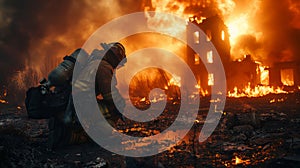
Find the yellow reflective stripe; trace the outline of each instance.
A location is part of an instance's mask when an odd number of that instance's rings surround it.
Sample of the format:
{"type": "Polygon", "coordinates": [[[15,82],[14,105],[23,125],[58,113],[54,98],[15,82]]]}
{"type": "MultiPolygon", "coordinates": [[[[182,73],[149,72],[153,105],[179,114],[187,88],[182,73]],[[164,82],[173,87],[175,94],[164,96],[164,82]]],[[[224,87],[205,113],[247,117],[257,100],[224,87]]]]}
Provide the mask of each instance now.
{"type": "Polygon", "coordinates": [[[86,91],[90,90],[90,84],[88,82],[84,81],[76,81],[74,87],[78,88],[79,89],[82,91],[86,91]]]}
{"type": "Polygon", "coordinates": [[[104,104],[100,103],[98,103],[98,106],[101,112],[105,118],[110,118],[111,116],[111,115],[108,109],[104,104]]]}
{"type": "Polygon", "coordinates": [[[103,94],[103,98],[107,100],[111,100],[113,97],[118,98],[121,96],[118,91],[119,90],[115,90],[109,93],[103,94]]]}
{"type": "Polygon", "coordinates": [[[106,93],[108,94],[103,94],[103,98],[106,100],[111,100],[112,98],[112,94],[110,93],[106,93]]]}

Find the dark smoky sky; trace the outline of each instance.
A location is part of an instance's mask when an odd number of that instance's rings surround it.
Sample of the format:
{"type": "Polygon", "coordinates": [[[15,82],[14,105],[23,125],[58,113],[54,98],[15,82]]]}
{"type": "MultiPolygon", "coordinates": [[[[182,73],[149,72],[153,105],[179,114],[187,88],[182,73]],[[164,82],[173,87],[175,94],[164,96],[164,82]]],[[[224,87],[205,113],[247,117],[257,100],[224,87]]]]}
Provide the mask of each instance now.
{"type": "Polygon", "coordinates": [[[0,86],[6,83],[4,82],[9,79],[14,72],[22,70],[26,67],[45,66],[47,57],[63,57],[82,45],[87,37],[91,35],[95,30],[103,24],[116,17],[142,9],[141,8],[141,2],[134,0],[117,0],[111,1],[101,0],[103,1],[95,0],[80,1],[68,0],[49,0],[45,1],[37,0],[0,0],[0,86]]]}

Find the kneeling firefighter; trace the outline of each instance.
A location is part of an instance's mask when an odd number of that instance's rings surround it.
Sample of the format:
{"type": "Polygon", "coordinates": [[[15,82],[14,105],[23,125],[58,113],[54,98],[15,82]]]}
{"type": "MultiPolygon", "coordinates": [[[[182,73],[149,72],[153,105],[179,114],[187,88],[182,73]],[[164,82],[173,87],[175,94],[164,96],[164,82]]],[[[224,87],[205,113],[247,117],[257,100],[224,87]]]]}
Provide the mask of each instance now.
{"type": "MultiPolygon", "coordinates": [[[[37,119],[50,118],[49,123],[49,130],[50,130],[48,142],[50,148],[54,148],[69,144],[79,143],[87,140],[87,137],[80,124],[76,116],[71,91],[71,82],[72,78],[84,79],[84,73],[81,73],[77,76],[72,76],[75,63],[77,61],[82,68],[89,68],[84,65],[91,63],[95,60],[102,59],[97,70],[95,90],[101,111],[110,124],[114,125],[118,119],[123,118],[121,114],[116,107],[112,99],[113,95],[118,98],[117,103],[124,107],[126,103],[116,88],[116,83],[112,84],[112,78],[115,78],[114,73],[115,69],[119,66],[120,62],[125,63],[126,61],[125,48],[121,43],[115,42],[117,43],[101,43],[103,50],[95,49],[90,56],[84,50],[80,49],[75,50],[70,56],[66,56],[63,62],[56,67],[48,76],[48,81],[45,80],[41,81],[41,85],[34,88],[30,88],[27,92],[25,102],[29,118],[37,119]],[[75,60],[78,58],[83,58],[82,60],[75,60]],[[113,92],[110,88],[114,87],[113,92]],[[79,57],[78,54],[83,54],[79,57]]],[[[77,82],[79,86],[82,90],[86,89],[84,83],[77,82]]]]}

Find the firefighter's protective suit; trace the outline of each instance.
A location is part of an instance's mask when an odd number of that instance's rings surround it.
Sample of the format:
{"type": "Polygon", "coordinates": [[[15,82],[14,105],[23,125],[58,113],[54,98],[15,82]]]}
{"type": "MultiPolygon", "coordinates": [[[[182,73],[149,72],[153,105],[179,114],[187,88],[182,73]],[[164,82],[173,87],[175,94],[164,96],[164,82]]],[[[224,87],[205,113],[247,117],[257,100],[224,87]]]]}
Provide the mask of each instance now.
{"type": "MultiPolygon", "coordinates": [[[[93,64],[98,64],[97,60],[101,60],[96,73],[95,88],[95,92],[97,96],[97,100],[99,108],[102,113],[111,126],[115,126],[115,125],[119,118],[123,119],[121,112],[125,106],[125,102],[121,95],[116,87],[117,83],[115,78],[114,71],[120,66],[124,65],[126,62],[125,47],[120,43],[100,43],[104,50],[100,50],[96,49],[90,54],[88,64],[91,66],[85,66],[84,72],[91,72],[89,73],[80,73],[76,78],[77,81],[73,87],[76,87],[83,92],[87,90],[91,89],[91,83],[89,75],[95,70],[93,64]],[[121,108],[117,109],[115,103],[117,103],[121,108]]],[[[50,129],[53,128],[53,135],[50,134],[49,139],[49,144],[51,148],[59,147],[65,144],[70,144],[79,143],[86,140],[87,138],[77,119],[72,99],[71,97],[67,109],[64,114],[57,118],[62,118],[62,122],[56,119],[54,121],[50,121],[49,125],[50,129]]]]}

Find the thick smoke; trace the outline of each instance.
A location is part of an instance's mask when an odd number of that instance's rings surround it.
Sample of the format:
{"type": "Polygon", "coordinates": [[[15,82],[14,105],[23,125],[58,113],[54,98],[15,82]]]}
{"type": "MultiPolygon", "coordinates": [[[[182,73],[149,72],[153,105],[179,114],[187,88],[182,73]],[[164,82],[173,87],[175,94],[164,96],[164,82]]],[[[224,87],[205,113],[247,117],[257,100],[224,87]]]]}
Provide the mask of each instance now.
{"type": "Polygon", "coordinates": [[[1,63],[0,76],[3,83],[3,80],[7,79],[8,72],[13,72],[17,70],[22,70],[27,66],[38,66],[38,64],[44,64],[44,57],[60,57],[60,58],[76,49],[76,47],[80,47],[88,36],[100,26],[104,23],[123,14],[131,12],[141,7],[136,5],[136,1],[131,0],[110,2],[106,1],[87,1],[57,0],[45,1],[33,0],[29,1],[9,0],[1,0],[0,3],[1,7],[0,14],[1,29],[0,44],[0,57],[1,63]]]}
{"type": "MultiPolygon", "coordinates": [[[[47,1],[33,0],[29,1],[21,0],[0,0],[0,28],[1,32],[0,37],[0,89],[4,86],[17,84],[19,88],[32,86],[39,81],[35,80],[42,76],[46,76],[49,71],[61,61],[64,56],[69,54],[77,48],[79,48],[92,33],[103,24],[116,17],[133,12],[138,11],[141,7],[137,1],[133,0],[100,1],[98,0],[75,1],[71,0],[53,0],[47,1]],[[34,78],[35,81],[26,82],[25,78],[34,78]]],[[[8,92],[9,95],[13,92],[8,92]]]]}
{"type": "Polygon", "coordinates": [[[233,57],[239,57],[239,54],[251,54],[256,60],[263,61],[263,63],[270,65],[277,62],[288,61],[300,61],[300,45],[299,41],[300,37],[300,28],[299,24],[300,14],[300,2],[296,0],[275,1],[269,0],[259,1],[255,0],[249,1],[241,0],[243,1],[236,1],[236,8],[234,11],[233,15],[238,13],[249,12],[249,8],[251,7],[251,3],[255,5],[255,10],[253,10],[248,17],[250,26],[249,32],[242,35],[237,38],[236,46],[234,46],[232,51],[233,57]]]}
{"type": "Polygon", "coordinates": [[[265,59],[271,62],[271,63],[283,61],[300,61],[300,42],[299,44],[300,35],[299,20],[295,22],[295,19],[299,19],[300,13],[299,11],[300,3],[298,0],[278,1],[275,2],[271,0],[264,0],[262,2],[260,11],[257,14],[257,27],[262,30],[263,34],[263,43],[262,47],[264,48],[267,59],[265,59]]]}
{"type": "MultiPolygon", "coordinates": [[[[0,0],[0,91],[4,85],[6,86],[11,85],[17,88],[27,88],[37,83],[39,78],[46,76],[49,71],[61,61],[63,57],[82,45],[89,36],[99,27],[112,19],[132,12],[143,11],[145,6],[149,6],[151,10],[155,10],[155,5],[151,4],[150,0],[116,0],[112,1],[102,0],[86,0],[82,1],[66,0],[51,0],[47,1],[33,0],[29,1],[21,0],[0,0]]],[[[300,37],[300,4],[299,0],[272,1],[273,0],[232,0],[224,1],[220,0],[210,1],[211,9],[206,9],[199,6],[199,2],[206,2],[203,0],[186,0],[170,1],[164,9],[181,11],[185,17],[192,14],[199,15],[204,14],[208,16],[218,14],[223,16],[225,22],[232,15],[247,13],[249,21],[252,29],[238,38],[235,50],[252,54],[256,59],[270,64],[281,61],[296,61],[300,62],[300,45],[299,41],[300,37]],[[182,4],[186,5],[184,9],[180,8],[182,4]]]]}

